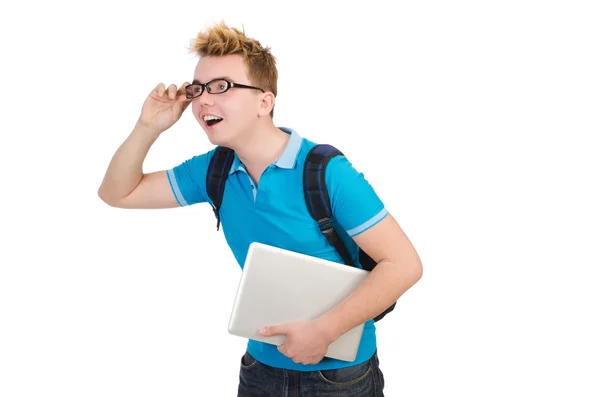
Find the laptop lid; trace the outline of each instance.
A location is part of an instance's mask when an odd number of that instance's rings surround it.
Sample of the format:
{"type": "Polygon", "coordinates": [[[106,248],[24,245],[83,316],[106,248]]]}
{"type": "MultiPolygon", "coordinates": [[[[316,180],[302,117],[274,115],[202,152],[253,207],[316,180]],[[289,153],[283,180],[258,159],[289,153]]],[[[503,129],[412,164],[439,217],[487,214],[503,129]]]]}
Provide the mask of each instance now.
{"type": "MultiPolygon", "coordinates": [[[[230,334],[280,346],[285,340],[284,334],[266,337],[259,334],[259,330],[266,325],[273,325],[303,320],[311,320],[320,316],[334,307],[354,291],[367,276],[369,271],[256,242],[250,245],[238,288],[232,311],[228,330],[230,334]]],[[[347,332],[331,344],[325,356],[350,362],[355,360],[362,335],[364,323],[347,332]]]]}

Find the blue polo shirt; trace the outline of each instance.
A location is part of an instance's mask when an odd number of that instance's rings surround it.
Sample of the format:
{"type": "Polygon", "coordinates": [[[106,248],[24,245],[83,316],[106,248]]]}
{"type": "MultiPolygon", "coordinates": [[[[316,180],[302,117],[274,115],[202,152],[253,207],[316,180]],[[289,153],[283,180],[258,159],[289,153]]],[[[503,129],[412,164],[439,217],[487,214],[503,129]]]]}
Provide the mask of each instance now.
{"type": "MultiPolygon", "coordinates": [[[[337,262],[344,264],[334,247],[330,245],[307,210],[303,189],[303,163],[309,151],[316,144],[303,138],[293,129],[279,128],[291,136],[280,158],[273,164],[269,165],[262,175],[257,187],[247,172],[244,165],[236,155],[229,171],[220,211],[223,233],[239,265],[243,268],[250,243],[254,241],[337,262]]],[[[345,156],[336,156],[327,164],[326,183],[330,198],[334,223],[340,234],[353,258],[357,264],[359,248],[351,237],[358,235],[379,222],[387,215],[387,211],[372,187],[360,172],[356,170],[345,156]]],[[[356,360],[348,362],[325,357],[320,363],[313,365],[298,364],[278,351],[275,345],[249,340],[247,349],[259,362],[275,367],[303,371],[335,369],[357,364],[368,360],[376,351],[376,337],[374,320],[370,320],[365,325],[356,360]]],[[[212,204],[206,190],[206,172],[215,149],[194,157],[167,171],[168,178],[177,201],[182,206],[206,202],[212,204]]]]}

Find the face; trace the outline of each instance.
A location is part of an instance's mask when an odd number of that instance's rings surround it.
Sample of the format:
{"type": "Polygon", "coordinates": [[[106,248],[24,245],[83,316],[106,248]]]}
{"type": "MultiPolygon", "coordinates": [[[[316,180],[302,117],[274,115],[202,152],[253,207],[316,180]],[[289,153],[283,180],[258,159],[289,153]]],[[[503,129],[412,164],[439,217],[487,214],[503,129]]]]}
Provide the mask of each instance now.
{"type": "MultiPolygon", "coordinates": [[[[258,125],[259,119],[265,115],[265,93],[259,90],[233,87],[225,92],[218,94],[208,94],[206,87],[199,97],[194,98],[191,105],[194,116],[206,133],[211,143],[235,148],[235,142],[240,140],[250,131],[258,125]]],[[[229,55],[218,57],[204,57],[199,60],[194,73],[194,83],[206,83],[217,78],[223,78],[231,82],[245,85],[253,86],[247,76],[247,67],[241,55],[229,55]]]]}

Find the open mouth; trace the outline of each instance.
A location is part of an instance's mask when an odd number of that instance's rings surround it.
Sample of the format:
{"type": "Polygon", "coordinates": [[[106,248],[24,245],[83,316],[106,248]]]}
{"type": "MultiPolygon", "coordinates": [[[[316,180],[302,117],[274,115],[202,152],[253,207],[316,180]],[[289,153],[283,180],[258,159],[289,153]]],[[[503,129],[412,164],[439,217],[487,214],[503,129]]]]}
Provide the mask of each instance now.
{"type": "Polygon", "coordinates": [[[205,121],[208,126],[212,126],[218,123],[223,120],[221,117],[210,115],[206,115],[208,116],[204,116],[203,120],[205,121]]]}

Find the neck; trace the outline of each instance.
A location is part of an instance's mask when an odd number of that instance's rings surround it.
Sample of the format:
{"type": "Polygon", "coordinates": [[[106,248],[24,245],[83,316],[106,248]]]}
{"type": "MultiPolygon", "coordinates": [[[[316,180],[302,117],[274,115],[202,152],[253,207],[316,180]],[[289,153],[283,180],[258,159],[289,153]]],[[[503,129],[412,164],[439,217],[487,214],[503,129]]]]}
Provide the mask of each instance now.
{"type": "Polygon", "coordinates": [[[269,165],[275,162],[282,154],[286,146],[289,139],[289,134],[281,130],[271,123],[265,123],[265,125],[260,126],[244,135],[240,141],[236,142],[235,147],[232,147],[242,162],[247,168],[261,172],[269,165]]]}

